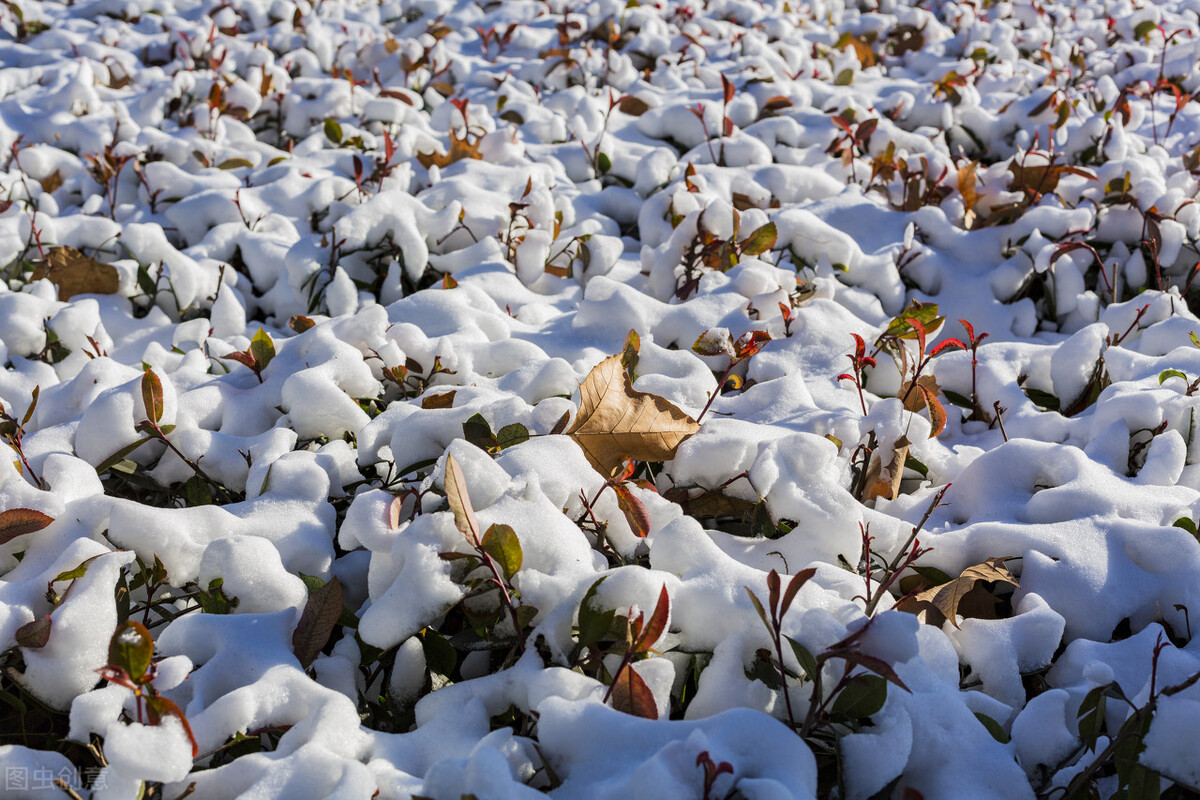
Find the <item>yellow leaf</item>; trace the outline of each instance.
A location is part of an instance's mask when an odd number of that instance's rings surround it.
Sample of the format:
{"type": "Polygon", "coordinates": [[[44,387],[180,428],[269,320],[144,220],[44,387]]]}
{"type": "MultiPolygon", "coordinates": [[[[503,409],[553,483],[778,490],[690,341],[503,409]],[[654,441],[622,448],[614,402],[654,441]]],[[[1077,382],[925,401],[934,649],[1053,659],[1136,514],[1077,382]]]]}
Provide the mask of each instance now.
{"type": "Polygon", "coordinates": [[[989,558],[984,562],[965,568],[959,577],[947,583],[928,588],[901,602],[896,608],[918,615],[924,622],[940,626],[946,619],[958,628],[957,617],[994,618],[993,608],[997,601],[981,584],[991,582],[1003,583],[1019,589],[1019,581],[1007,568],[1005,558],[989,558]]]}
{"type": "Polygon", "coordinates": [[[687,414],[662,397],[634,390],[619,354],[607,357],[592,370],[581,385],[581,405],[573,424],[567,432],[581,448],[594,468],[609,478],[625,459],[654,462],[669,460],[683,441],[699,430],[699,424],[687,414]]]}
{"type": "Polygon", "coordinates": [[[116,268],[108,264],[102,264],[71,247],[61,246],[49,249],[45,260],[37,265],[31,279],[36,281],[47,277],[57,287],[60,300],[66,301],[77,294],[115,294],[119,288],[119,274],[116,268]]]}

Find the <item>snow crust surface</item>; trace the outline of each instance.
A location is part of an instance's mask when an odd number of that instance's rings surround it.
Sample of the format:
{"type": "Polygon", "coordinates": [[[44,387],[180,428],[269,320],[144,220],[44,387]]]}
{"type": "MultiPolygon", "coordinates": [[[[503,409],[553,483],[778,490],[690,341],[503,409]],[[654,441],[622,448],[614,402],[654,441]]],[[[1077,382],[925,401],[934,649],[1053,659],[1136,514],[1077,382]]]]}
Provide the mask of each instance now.
{"type": "MultiPolygon", "coordinates": [[[[791,0],[630,1],[276,0],[26,0],[0,10],[0,452],[0,512],[32,508],[54,522],[0,543],[0,641],[7,691],[56,715],[69,742],[102,742],[104,768],[0,737],[2,775],[57,776],[94,799],[137,797],[147,785],[200,798],[719,798],[1037,798],[1071,784],[1109,740],[1085,747],[1078,712],[1092,689],[1115,684],[1131,704],[1109,700],[1105,735],[1112,738],[1135,707],[1158,703],[1139,762],[1169,783],[1200,791],[1200,752],[1194,747],[1200,655],[1188,614],[1200,608],[1199,325],[1190,291],[1200,247],[1198,4],[791,0]],[[639,537],[613,491],[557,423],[579,411],[578,383],[634,331],[641,338],[634,385],[702,418],[702,429],[628,490],[645,506],[650,527],[639,537]],[[746,591],[814,567],[780,629],[814,655],[858,632],[862,651],[895,672],[884,703],[863,718],[834,724],[840,768],[832,780],[819,766],[832,752],[788,732],[788,714],[806,717],[812,697],[800,660],[785,651],[788,688],[780,689],[772,641],[746,591]],[[484,643],[457,635],[499,601],[471,592],[458,556],[472,551],[444,502],[447,453],[462,467],[481,526],[511,525],[524,557],[509,587],[529,612],[523,653],[505,616],[484,643]],[[871,596],[917,526],[924,577],[1004,558],[1020,586],[995,587],[996,610],[930,625],[895,606],[907,588],[871,596]],[[670,622],[654,653],[634,664],[659,720],[614,711],[604,680],[620,663],[579,664],[580,604],[649,617],[665,586],[670,622]],[[185,716],[148,725],[130,690],[98,680],[116,624],[153,602],[144,577],[157,561],[165,573],[153,618],[157,690],[185,716]],[[916,336],[888,351],[880,337],[915,312],[912,301],[939,306],[928,345],[987,332],[977,351],[948,349],[927,363],[945,429],[909,388],[916,336]],[[345,605],[333,636],[311,664],[301,662],[295,638],[316,587],[338,579],[345,605]],[[61,246],[115,269],[116,291],[96,283],[73,297],[34,269],[61,246]],[[724,382],[728,359],[691,350],[705,331],[770,338],[724,382]],[[869,456],[892,453],[909,441],[896,497],[864,492],[869,456]],[[493,454],[463,438],[475,414],[495,431],[519,423],[532,438],[493,454]],[[145,438],[147,371],[161,383],[161,442],[145,438]],[[853,386],[855,335],[877,359],[853,386]],[[678,502],[679,492],[723,498],[719,514],[678,502]],[[246,366],[256,335],[272,341],[270,363],[246,366]],[[709,242],[729,242],[735,264],[701,258],[709,242]],[[758,254],[745,242],[770,222],[776,235],[758,254]],[[706,793],[702,760],[729,764],[706,793]],[[48,640],[29,639],[30,624],[47,617],[48,640]]],[[[46,796],[14,784],[3,796],[46,796]]]]}

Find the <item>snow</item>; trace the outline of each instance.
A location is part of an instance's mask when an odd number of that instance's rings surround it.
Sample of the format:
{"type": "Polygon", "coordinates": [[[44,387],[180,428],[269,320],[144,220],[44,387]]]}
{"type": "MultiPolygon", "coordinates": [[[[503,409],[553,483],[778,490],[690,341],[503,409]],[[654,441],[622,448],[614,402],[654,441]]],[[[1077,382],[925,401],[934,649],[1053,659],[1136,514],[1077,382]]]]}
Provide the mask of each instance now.
{"type": "MultiPolygon", "coordinates": [[[[1155,705],[1140,762],[1169,782],[1200,792],[1193,736],[1200,664],[1189,615],[1200,606],[1200,543],[1181,521],[1200,522],[1196,433],[1200,358],[1191,277],[1200,248],[1196,20],[1192,0],[1095,8],[1079,3],[616,2],[211,0],[27,1],[0,15],[0,513],[34,509],[54,522],[0,543],[0,631],[4,692],[61,720],[76,745],[99,737],[105,761],[16,734],[0,747],[5,797],[40,796],[32,781],[54,774],[92,800],[141,796],[280,797],[705,797],[703,758],[729,763],[707,796],[816,797],[1030,798],[1067,785],[1117,733],[1131,709],[1111,696],[1097,746],[1081,749],[1078,711],[1089,691],[1115,683],[1136,706],[1155,705]],[[616,493],[559,425],[579,412],[579,383],[634,330],[641,341],[632,384],[702,418],[701,431],[616,493]],[[811,567],[779,630],[816,656],[852,636],[863,675],[884,662],[897,676],[879,710],[796,737],[814,696],[801,660],[784,641],[781,690],[773,638],[749,598],[811,567]],[[899,580],[874,599],[914,530],[925,577],[1003,557],[1018,586],[987,586],[996,607],[964,606],[939,628],[903,610],[899,580]],[[184,712],[201,755],[173,717],[148,725],[131,690],[101,679],[113,630],[127,618],[147,623],[155,641],[152,689],[184,712]],[[444,501],[448,455],[460,465],[479,526],[511,525],[522,562],[501,593],[444,501]],[[923,367],[948,418],[941,432],[906,384],[919,354],[914,337],[886,349],[880,335],[915,312],[910,302],[937,303],[928,345],[987,332],[976,352],[945,350],[923,367]],[[622,662],[624,620],[650,617],[666,590],[667,629],[630,667],[654,696],[653,721],[614,710],[608,684],[622,662]],[[32,279],[43,258],[65,245],[117,270],[117,292],[60,294],[61,275],[32,279]],[[336,576],[345,604],[312,664],[296,657],[312,592],[336,576]],[[898,493],[862,500],[870,455],[889,456],[902,436],[910,444],[898,493]],[[705,332],[713,339],[763,332],[771,339],[719,385],[732,357],[691,350],[705,332]],[[530,438],[490,452],[466,440],[464,425],[480,415],[494,433],[519,424],[530,438]],[[603,654],[581,642],[585,601],[616,616],[603,654]],[[152,420],[142,393],[151,372],[162,386],[163,415],[152,420]],[[631,495],[644,507],[649,531],[640,538],[621,505],[631,495]],[[776,240],[759,253],[744,240],[770,222],[776,240]],[[877,362],[853,375],[854,335],[877,362]],[[44,645],[23,626],[50,620],[44,645]]],[[[833,657],[821,673],[829,693],[848,662],[833,657]]]]}

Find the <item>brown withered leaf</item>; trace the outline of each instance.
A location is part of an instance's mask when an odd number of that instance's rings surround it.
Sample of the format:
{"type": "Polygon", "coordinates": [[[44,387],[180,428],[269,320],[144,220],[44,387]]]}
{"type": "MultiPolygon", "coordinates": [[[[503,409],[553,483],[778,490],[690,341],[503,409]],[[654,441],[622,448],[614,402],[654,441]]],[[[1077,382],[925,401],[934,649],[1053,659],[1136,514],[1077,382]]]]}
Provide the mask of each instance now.
{"type": "Polygon", "coordinates": [[[928,410],[931,425],[930,438],[934,438],[940,434],[946,425],[947,417],[945,408],[937,397],[940,387],[933,375],[923,375],[917,378],[916,385],[910,392],[911,381],[904,382],[897,396],[905,398],[903,404],[905,409],[914,412],[928,410]]]}
{"type": "Polygon", "coordinates": [[[869,463],[861,500],[865,502],[881,497],[891,500],[897,498],[910,443],[905,436],[901,436],[894,442],[892,453],[885,454],[879,448],[875,450],[869,463]],[[882,461],[886,454],[888,460],[886,466],[882,461]]]}
{"type": "Polygon", "coordinates": [[[64,181],[60,172],[56,170],[39,181],[42,188],[46,193],[52,193],[62,186],[64,181]]]}
{"type": "Polygon", "coordinates": [[[470,143],[464,138],[459,139],[456,131],[451,130],[449,136],[450,145],[447,154],[440,154],[436,152],[418,153],[416,157],[419,163],[427,169],[436,164],[440,169],[463,159],[483,159],[479,151],[478,142],[470,143]]]}
{"type": "Polygon", "coordinates": [[[670,460],[682,442],[699,430],[700,425],[686,413],[662,397],[634,390],[628,375],[622,364],[622,356],[618,354],[604,359],[590,372],[581,385],[581,406],[573,423],[566,433],[579,445],[594,468],[606,477],[611,477],[626,459],[653,462],[670,460]]]}
{"type": "Polygon", "coordinates": [[[78,294],[115,294],[119,289],[119,274],[116,268],[108,264],[103,264],[67,245],[48,249],[46,259],[36,266],[31,279],[36,281],[47,277],[58,289],[59,299],[65,301],[78,294]]]}
{"type": "Polygon", "coordinates": [[[995,618],[994,608],[999,600],[982,585],[991,582],[1006,584],[1019,589],[1019,582],[1007,567],[1005,558],[995,557],[963,569],[959,577],[943,584],[925,589],[899,603],[896,608],[916,614],[924,622],[940,626],[947,619],[957,628],[957,617],[972,618],[995,618]]]}
{"type": "Polygon", "coordinates": [[[456,394],[455,390],[428,395],[422,398],[420,406],[424,409],[442,409],[451,408],[456,394]]]}
{"type": "Polygon", "coordinates": [[[971,230],[976,220],[976,214],[974,207],[979,198],[977,183],[977,162],[972,161],[957,170],[958,188],[962,196],[964,205],[964,215],[963,224],[965,229],[971,230]]]}

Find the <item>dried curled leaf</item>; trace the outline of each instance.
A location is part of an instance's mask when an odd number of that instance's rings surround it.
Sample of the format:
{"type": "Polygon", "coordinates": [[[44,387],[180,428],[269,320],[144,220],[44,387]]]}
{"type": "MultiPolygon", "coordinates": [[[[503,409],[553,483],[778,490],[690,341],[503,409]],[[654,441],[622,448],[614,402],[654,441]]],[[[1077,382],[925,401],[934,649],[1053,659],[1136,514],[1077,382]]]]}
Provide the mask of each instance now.
{"type": "Polygon", "coordinates": [[[1005,558],[995,557],[964,569],[959,577],[943,584],[926,589],[898,604],[897,608],[917,615],[925,622],[940,626],[946,619],[958,628],[957,617],[972,618],[994,618],[993,608],[998,600],[981,585],[990,582],[1006,584],[1019,589],[1019,582],[1007,567],[1005,558]]]}
{"type": "Polygon", "coordinates": [[[861,499],[864,502],[881,497],[891,500],[898,496],[905,462],[908,454],[909,442],[902,436],[895,441],[891,454],[884,454],[879,448],[874,452],[869,463],[861,499]],[[886,455],[887,461],[886,466],[883,459],[886,455]]]}
{"type": "Polygon", "coordinates": [[[581,385],[581,405],[575,420],[567,432],[581,448],[594,468],[606,477],[612,476],[625,459],[654,462],[670,460],[682,442],[699,430],[699,424],[686,413],[662,397],[634,390],[618,354],[606,358],[592,370],[581,385]]]}
{"type": "Polygon", "coordinates": [[[418,153],[416,157],[419,163],[427,169],[434,165],[444,168],[462,159],[481,159],[482,155],[479,151],[479,142],[470,143],[464,138],[459,138],[456,131],[451,130],[449,136],[449,150],[445,155],[434,152],[418,153]]]}
{"type": "Polygon", "coordinates": [[[119,274],[116,268],[108,264],[103,264],[71,247],[61,246],[48,249],[45,260],[37,265],[31,277],[34,281],[47,278],[57,287],[60,300],[66,301],[79,294],[113,294],[119,291],[119,274]]]}

